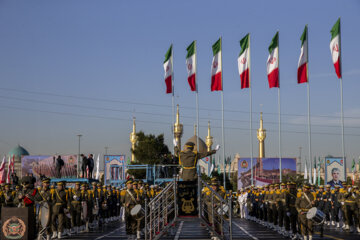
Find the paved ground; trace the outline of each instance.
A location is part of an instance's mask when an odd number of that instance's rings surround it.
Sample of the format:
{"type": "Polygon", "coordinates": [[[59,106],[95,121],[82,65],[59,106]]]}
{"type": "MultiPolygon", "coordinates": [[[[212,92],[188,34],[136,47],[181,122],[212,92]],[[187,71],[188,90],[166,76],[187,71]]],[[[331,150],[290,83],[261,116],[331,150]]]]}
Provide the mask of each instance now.
{"type": "MultiPolygon", "coordinates": [[[[210,239],[210,235],[204,226],[201,225],[199,219],[195,218],[180,218],[173,230],[168,232],[169,233],[160,239],[169,240],[195,239],[198,240],[206,240],[210,239]]],[[[242,239],[263,240],[261,239],[268,240],[275,239],[277,240],[286,239],[281,235],[258,224],[247,220],[239,219],[235,219],[233,223],[233,239],[236,240],[242,239]]],[[[117,222],[108,224],[101,229],[69,238],[69,237],[65,239],[82,240],[97,240],[101,239],[106,240],[115,240],[127,239],[125,231],[125,224],[117,222]]],[[[324,236],[322,239],[319,235],[320,233],[318,229],[316,231],[317,233],[314,237],[314,239],[335,240],[351,240],[360,239],[360,234],[339,231],[332,227],[325,227],[324,236]]]]}

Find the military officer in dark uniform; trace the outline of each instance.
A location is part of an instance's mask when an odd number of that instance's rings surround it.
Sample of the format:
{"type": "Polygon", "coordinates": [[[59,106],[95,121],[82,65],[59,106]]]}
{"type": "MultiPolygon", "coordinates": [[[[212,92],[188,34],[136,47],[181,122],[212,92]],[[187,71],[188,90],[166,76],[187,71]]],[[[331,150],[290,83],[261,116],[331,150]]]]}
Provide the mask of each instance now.
{"type": "Polygon", "coordinates": [[[177,143],[175,139],[174,141],[175,145],[175,155],[179,157],[179,163],[182,169],[181,178],[185,181],[195,181],[197,178],[197,171],[196,167],[197,163],[198,160],[207,156],[214,154],[220,147],[218,144],[214,150],[204,153],[199,153],[195,151],[194,152],[194,148],[195,144],[191,142],[187,142],[185,145],[185,150],[183,151],[179,151],[181,150],[177,147],[177,143]]]}
{"type": "Polygon", "coordinates": [[[297,196],[296,183],[292,182],[291,182],[289,183],[288,184],[288,191],[286,192],[285,201],[286,218],[285,219],[285,228],[288,232],[289,231],[291,226],[291,232],[290,232],[293,239],[296,239],[297,229],[297,225],[298,213],[295,206],[296,200],[297,200],[297,196]]]}
{"type": "Polygon", "coordinates": [[[335,225],[336,223],[336,227],[340,228],[340,221],[339,217],[341,209],[341,204],[339,200],[340,198],[340,187],[339,185],[335,185],[335,189],[332,193],[332,202],[331,211],[332,221],[332,225],[335,225]]]}

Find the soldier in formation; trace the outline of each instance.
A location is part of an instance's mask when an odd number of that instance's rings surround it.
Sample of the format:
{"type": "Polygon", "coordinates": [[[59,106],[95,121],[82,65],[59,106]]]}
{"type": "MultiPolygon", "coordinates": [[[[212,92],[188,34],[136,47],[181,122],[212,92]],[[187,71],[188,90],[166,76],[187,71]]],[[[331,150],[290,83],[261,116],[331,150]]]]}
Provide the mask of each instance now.
{"type": "Polygon", "coordinates": [[[321,227],[321,231],[327,227],[337,229],[341,228],[345,231],[354,232],[360,232],[360,192],[358,186],[348,185],[344,182],[343,187],[336,184],[332,190],[330,185],[319,186],[304,184],[302,188],[297,189],[296,183],[292,182],[287,183],[276,184],[271,184],[264,186],[264,190],[260,187],[252,186],[243,189],[238,197],[240,206],[243,203],[249,212],[248,216],[244,210],[239,216],[246,216],[247,219],[258,222],[263,225],[276,231],[285,236],[295,239],[300,239],[311,240],[313,237],[315,223],[321,227]],[[316,222],[311,218],[307,219],[307,212],[314,207],[324,213],[324,218],[322,222],[316,222]]]}

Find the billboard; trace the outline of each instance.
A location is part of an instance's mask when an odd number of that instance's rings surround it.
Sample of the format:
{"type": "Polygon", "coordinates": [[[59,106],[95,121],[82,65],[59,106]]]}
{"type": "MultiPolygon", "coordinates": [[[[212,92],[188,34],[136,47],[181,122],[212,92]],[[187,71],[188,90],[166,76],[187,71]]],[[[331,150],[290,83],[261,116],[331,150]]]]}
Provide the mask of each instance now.
{"type": "Polygon", "coordinates": [[[105,184],[110,182],[112,181],[116,181],[125,180],[125,170],[126,166],[125,155],[105,155],[104,157],[104,161],[105,165],[104,166],[104,170],[105,184]]]}
{"type": "MultiPolygon", "coordinates": [[[[238,162],[238,189],[247,187],[251,185],[251,168],[253,169],[254,183],[255,186],[261,186],[273,183],[279,183],[280,174],[279,167],[279,158],[253,158],[253,166],[251,166],[251,158],[240,158],[238,162]]],[[[282,176],[289,175],[296,175],[296,158],[281,158],[282,166],[282,176]]]]}
{"type": "MultiPolygon", "coordinates": [[[[45,155],[37,155],[33,156],[22,156],[21,161],[22,177],[29,173],[33,174],[37,181],[40,179],[40,175],[45,175],[46,177],[53,178],[57,177],[55,168],[56,164],[55,160],[57,156],[45,155]]],[[[75,178],[77,175],[77,155],[61,155],[61,157],[64,161],[64,165],[61,170],[61,178],[75,178]]]]}
{"type": "Polygon", "coordinates": [[[325,181],[326,183],[331,185],[332,189],[333,187],[334,189],[335,185],[339,185],[343,188],[342,182],[346,181],[346,173],[345,168],[346,170],[345,161],[341,158],[326,157],[325,160],[325,181]]]}

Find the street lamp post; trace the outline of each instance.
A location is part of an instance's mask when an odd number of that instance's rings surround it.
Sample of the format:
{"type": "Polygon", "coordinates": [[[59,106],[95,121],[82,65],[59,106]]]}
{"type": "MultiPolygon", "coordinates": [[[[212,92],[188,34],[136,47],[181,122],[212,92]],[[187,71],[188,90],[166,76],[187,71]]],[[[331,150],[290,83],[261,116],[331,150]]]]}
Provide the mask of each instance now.
{"type": "Polygon", "coordinates": [[[79,179],[80,167],[79,169],[80,165],[80,153],[81,155],[80,148],[80,140],[82,136],[83,135],[79,134],[77,135],[79,139],[78,140],[78,152],[77,167],[77,176],[79,179]]]}

